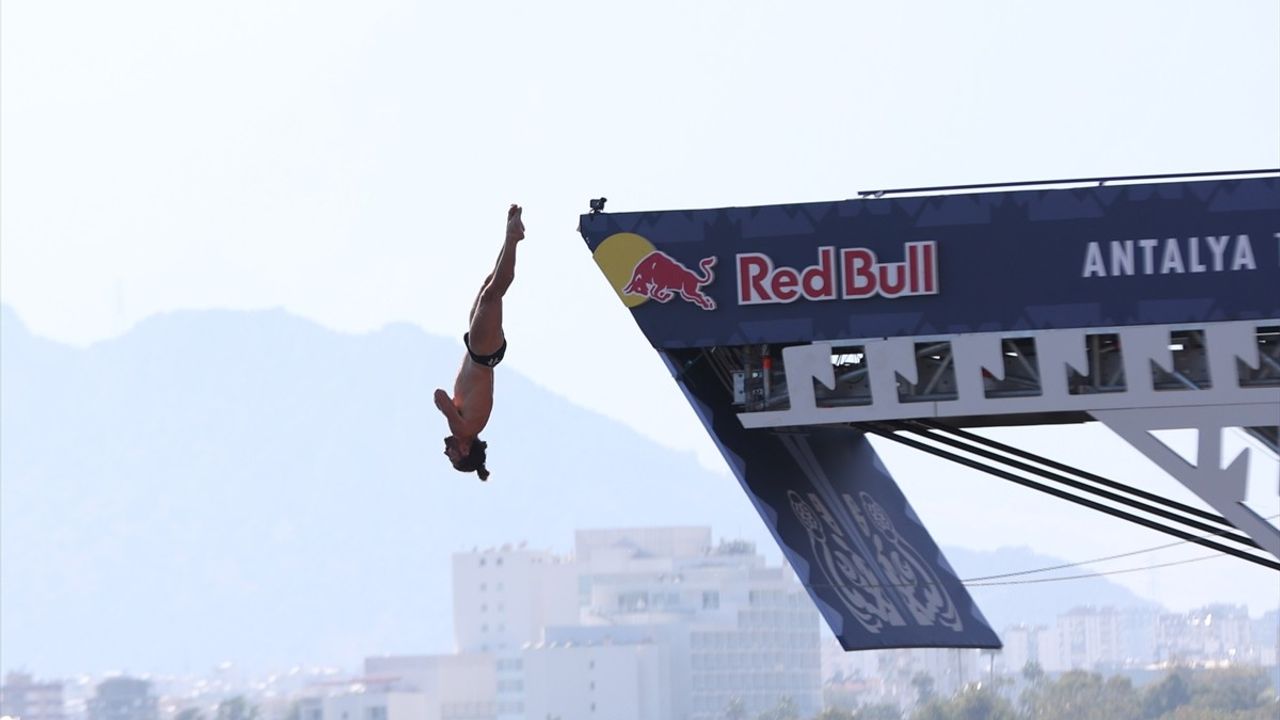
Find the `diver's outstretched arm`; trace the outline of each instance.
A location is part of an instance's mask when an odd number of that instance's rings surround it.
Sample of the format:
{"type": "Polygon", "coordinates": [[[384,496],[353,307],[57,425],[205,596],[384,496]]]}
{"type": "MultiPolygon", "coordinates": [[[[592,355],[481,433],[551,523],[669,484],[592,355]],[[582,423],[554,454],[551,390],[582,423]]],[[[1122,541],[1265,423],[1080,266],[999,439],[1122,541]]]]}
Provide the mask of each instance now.
{"type": "Polygon", "coordinates": [[[436,389],[434,395],[435,406],[446,418],[452,436],[456,438],[465,438],[468,430],[467,424],[461,415],[459,411],[446,391],[442,389],[436,389]]]}

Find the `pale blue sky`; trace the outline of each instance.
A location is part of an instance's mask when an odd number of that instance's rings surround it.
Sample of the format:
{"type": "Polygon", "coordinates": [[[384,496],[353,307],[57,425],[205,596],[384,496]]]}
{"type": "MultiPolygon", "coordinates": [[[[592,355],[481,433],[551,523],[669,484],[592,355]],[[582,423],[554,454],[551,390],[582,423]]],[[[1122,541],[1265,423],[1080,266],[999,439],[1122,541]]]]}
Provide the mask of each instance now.
{"type": "MultiPolygon", "coordinates": [[[[869,188],[1086,176],[1277,167],[1280,160],[1280,4],[1271,1],[782,3],[738,2],[553,3],[79,2],[4,0],[0,28],[0,140],[0,295],[37,334],[81,345],[119,334],[147,315],[183,308],[284,308],[333,328],[357,332],[404,320],[437,334],[459,335],[477,285],[493,261],[507,203],[524,203],[529,234],[507,311],[508,365],[580,404],[623,420],[641,432],[721,468],[705,433],[592,262],[573,227],[588,198],[607,194],[615,211],[842,199],[869,188]],[[609,361],[583,363],[582,348],[609,361]]],[[[1164,537],[890,447],[885,458],[941,543],[983,548],[1022,544],[1074,560],[1163,543],[1164,537]]],[[[1115,578],[1177,609],[1220,599],[1276,606],[1276,576],[1229,559],[1115,578]]],[[[1007,430],[1001,436],[1171,495],[1182,490],[1100,427],[1007,430]]],[[[1274,505],[1275,467],[1257,463],[1255,496],[1274,505]]],[[[1159,562],[1200,554],[1185,547],[1147,559],[1159,562]]]]}

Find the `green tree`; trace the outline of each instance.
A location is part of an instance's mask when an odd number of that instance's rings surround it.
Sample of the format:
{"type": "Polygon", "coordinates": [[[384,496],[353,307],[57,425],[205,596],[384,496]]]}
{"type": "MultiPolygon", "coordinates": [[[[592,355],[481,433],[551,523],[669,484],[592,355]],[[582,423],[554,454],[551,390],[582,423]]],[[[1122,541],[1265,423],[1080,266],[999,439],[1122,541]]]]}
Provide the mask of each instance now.
{"type": "Polygon", "coordinates": [[[1151,685],[1142,693],[1142,717],[1148,720],[1155,720],[1188,703],[1191,698],[1191,692],[1189,684],[1184,676],[1183,671],[1176,670],[1171,672],[1160,682],[1151,685]]]}
{"type": "Polygon", "coordinates": [[[205,717],[199,708],[192,707],[188,707],[177,712],[174,717],[174,720],[205,720],[205,717]]]}
{"type": "Polygon", "coordinates": [[[1128,679],[1123,677],[1104,679],[1101,675],[1080,671],[1072,671],[1063,674],[1056,681],[1040,683],[1029,688],[1022,695],[1023,716],[1029,720],[1140,720],[1141,716],[1139,696],[1128,679]]]}
{"type": "Polygon", "coordinates": [[[1277,713],[1275,708],[1264,706],[1248,710],[1228,711],[1197,707],[1189,704],[1180,707],[1163,717],[1159,720],[1275,720],[1277,713]]]}
{"type": "Polygon", "coordinates": [[[800,720],[798,712],[795,707],[793,699],[789,696],[782,696],[775,707],[765,711],[758,716],[758,720],[800,720]]]}
{"type": "Polygon", "coordinates": [[[853,715],[854,720],[902,720],[902,712],[896,705],[883,703],[862,706],[855,711],[853,715]]]}
{"type": "Polygon", "coordinates": [[[217,707],[214,720],[258,720],[258,707],[251,704],[242,696],[237,695],[220,702],[217,707]]]}
{"type": "Polygon", "coordinates": [[[966,689],[953,698],[950,703],[949,720],[1017,720],[1017,714],[1013,707],[1006,699],[995,693],[992,688],[980,686],[966,689]]]}
{"type": "Polygon", "coordinates": [[[731,697],[722,714],[725,720],[745,720],[747,714],[744,701],[739,697],[731,697]]]}
{"type": "Polygon", "coordinates": [[[1239,711],[1256,709],[1275,699],[1264,671],[1260,668],[1226,668],[1199,672],[1191,677],[1191,705],[1202,708],[1224,711],[1239,711]]]}
{"type": "Polygon", "coordinates": [[[910,716],[910,720],[951,720],[950,707],[950,702],[935,698],[923,704],[917,706],[910,716]]]}
{"type": "Polygon", "coordinates": [[[948,700],[935,699],[917,707],[910,720],[1017,720],[1018,714],[1008,700],[1002,697],[989,687],[983,686],[975,686],[964,690],[948,700]]]}
{"type": "Polygon", "coordinates": [[[1021,671],[1021,675],[1026,682],[1033,685],[1037,684],[1044,680],[1045,674],[1040,664],[1035,661],[1028,661],[1023,667],[1021,671]]]}
{"type": "Polygon", "coordinates": [[[934,698],[935,692],[935,682],[933,677],[927,673],[922,672],[918,672],[911,678],[911,684],[916,692],[917,705],[924,705],[934,698]]]}
{"type": "Polygon", "coordinates": [[[814,716],[813,720],[855,720],[855,714],[851,711],[843,708],[827,707],[814,716]]]}

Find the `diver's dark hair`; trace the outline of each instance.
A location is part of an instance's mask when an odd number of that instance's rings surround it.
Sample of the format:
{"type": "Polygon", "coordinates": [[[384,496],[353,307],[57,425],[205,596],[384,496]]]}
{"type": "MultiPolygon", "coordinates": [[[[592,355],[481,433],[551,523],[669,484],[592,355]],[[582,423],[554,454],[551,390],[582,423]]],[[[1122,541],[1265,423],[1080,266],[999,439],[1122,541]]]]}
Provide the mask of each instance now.
{"type": "Polygon", "coordinates": [[[477,438],[472,441],[469,454],[453,465],[459,472],[476,472],[481,481],[486,481],[490,474],[485,465],[487,443],[477,438]]]}

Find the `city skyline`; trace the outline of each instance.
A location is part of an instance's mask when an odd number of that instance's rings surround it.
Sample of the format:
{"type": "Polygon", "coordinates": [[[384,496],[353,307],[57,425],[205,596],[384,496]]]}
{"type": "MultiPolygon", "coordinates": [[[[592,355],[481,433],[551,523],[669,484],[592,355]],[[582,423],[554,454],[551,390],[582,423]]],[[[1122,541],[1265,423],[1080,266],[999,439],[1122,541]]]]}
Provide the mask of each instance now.
{"type": "Polygon", "coordinates": [[[28,668],[5,668],[1,699],[6,715],[32,720],[195,720],[195,714],[254,713],[263,720],[339,720],[353,713],[390,720],[447,717],[511,720],[554,714],[580,718],[598,711],[612,718],[716,717],[735,701],[750,718],[786,700],[803,719],[847,703],[894,706],[907,713],[921,703],[921,677],[929,677],[929,694],[949,698],[1000,676],[1021,685],[1033,666],[1053,678],[1072,671],[1122,675],[1142,685],[1156,683],[1178,668],[1250,667],[1276,674],[1280,642],[1280,611],[1272,609],[1255,618],[1242,606],[1217,604],[1179,615],[1153,606],[1076,606],[1058,614],[1052,625],[1021,623],[999,627],[1003,650],[911,649],[843,652],[809,605],[799,626],[779,621],[800,606],[765,598],[807,597],[789,568],[766,563],[750,542],[713,536],[710,526],[578,529],[571,549],[558,554],[516,542],[452,553],[455,649],[451,654],[364,654],[340,667],[295,667],[272,673],[249,673],[230,661],[197,673],[113,673],[54,680],[28,668]],[[751,661],[773,642],[786,658],[797,646],[777,631],[794,627],[812,660],[786,665],[800,686],[762,692],[777,669],[751,661]],[[682,691],[678,682],[657,693],[652,683],[665,668],[692,679],[682,691]],[[755,681],[737,686],[709,681],[727,670],[755,681]],[[765,622],[757,627],[741,624],[755,615],[765,622]],[[739,645],[733,633],[757,640],[739,645]]]}
{"type": "MultiPolygon", "coordinates": [[[[1215,613],[1242,614],[1251,621],[1276,622],[1280,607],[1252,608],[1245,604],[1217,601],[1181,614],[1147,600],[1140,604],[1120,605],[1075,604],[1057,615],[1057,620],[1070,616],[1118,613],[1122,615],[1135,613],[1170,622],[1183,617],[1188,627],[1201,624],[1196,618],[1215,613]]],[[[460,571],[466,579],[471,577],[459,562],[509,554],[523,555],[569,571],[577,560],[574,543],[566,543],[558,547],[533,547],[520,539],[509,542],[458,550],[452,553],[455,582],[460,571]]],[[[366,648],[362,659],[351,657],[338,664],[310,664],[305,657],[286,667],[251,669],[254,665],[243,658],[229,657],[206,669],[215,675],[238,676],[248,672],[255,677],[275,677],[296,675],[305,669],[324,672],[328,676],[348,674],[378,653],[366,648]]],[[[459,615],[459,604],[455,603],[451,625],[458,639],[452,652],[498,652],[506,648],[513,650],[541,641],[527,639],[543,626],[536,621],[511,626],[518,637],[523,633],[526,640],[502,646],[482,644],[478,630],[481,621],[474,615],[459,615]]],[[[742,548],[738,552],[757,553],[758,549],[753,542],[724,534],[714,535],[710,526],[693,526],[685,528],[652,526],[609,530],[586,528],[576,530],[575,534],[661,534],[680,529],[706,533],[707,549],[742,548]]],[[[190,676],[189,672],[170,669],[121,668],[107,671],[77,671],[53,678],[78,678],[82,685],[85,678],[131,676],[146,679],[190,676]]],[[[1048,631],[1053,629],[1052,624],[1025,618],[1007,619],[994,627],[1007,646],[1001,652],[1011,652],[1005,636],[1010,632],[1021,633],[1038,628],[1048,631]]],[[[0,674],[16,673],[46,679],[52,676],[19,661],[15,664],[7,661],[0,674]]],[[[526,592],[537,584],[507,590],[507,596],[520,604],[538,596],[526,592]]],[[[819,623],[824,645],[838,645],[825,624],[819,623]]],[[[1264,664],[1275,665],[1275,651],[1280,648],[1280,637],[1276,638],[1277,645],[1269,656],[1263,656],[1264,664]]],[[[850,658],[874,656],[877,651],[842,653],[850,658]]],[[[577,592],[570,582],[560,589],[550,588],[543,592],[577,592]]],[[[1049,662],[1046,669],[1059,672],[1070,668],[1055,662],[1049,662]]],[[[794,580],[794,575],[787,565],[775,566],[794,580]]],[[[1027,649],[1023,646],[1014,652],[1015,657],[1025,655],[1027,649]]],[[[457,598],[458,590],[451,581],[452,592],[457,598]]],[[[561,615],[561,621],[571,622],[571,617],[561,615]]],[[[1086,663],[1083,669],[1098,669],[1086,663]]],[[[562,573],[561,579],[573,577],[562,573]]],[[[432,652],[427,647],[419,651],[432,652]]],[[[764,555],[757,555],[765,563],[764,555]]]]}

